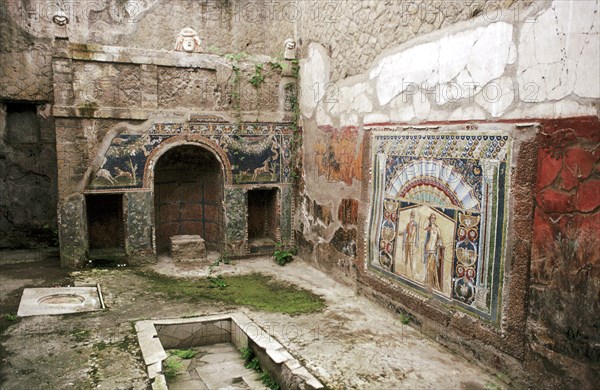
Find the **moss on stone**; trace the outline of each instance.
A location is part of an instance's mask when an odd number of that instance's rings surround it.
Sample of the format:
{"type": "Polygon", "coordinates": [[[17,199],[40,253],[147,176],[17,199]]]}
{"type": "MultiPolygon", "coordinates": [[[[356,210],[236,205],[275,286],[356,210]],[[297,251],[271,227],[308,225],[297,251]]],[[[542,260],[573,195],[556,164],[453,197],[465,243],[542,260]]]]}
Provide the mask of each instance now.
{"type": "Polygon", "coordinates": [[[311,292],[288,283],[275,280],[270,276],[258,273],[223,277],[227,284],[226,288],[214,288],[214,284],[208,279],[177,278],[161,275],[153,272],[143,271],[142,275],[150,280],[153,290],[166,294],[171,298],[187,298],[191,300],[217,300],[236,305],[247,306],[269,312],[278,312],[293,315],[318,311],[325,307],[323,298],[311,292]]]}
{"type": "Polygon", "coordinates": [[[93,117],[95,113],[98,108],[98,104],[95,102],[86,102],[85,104],[78,107],[78,111],[80,116],[87,117],[93,117]]]}

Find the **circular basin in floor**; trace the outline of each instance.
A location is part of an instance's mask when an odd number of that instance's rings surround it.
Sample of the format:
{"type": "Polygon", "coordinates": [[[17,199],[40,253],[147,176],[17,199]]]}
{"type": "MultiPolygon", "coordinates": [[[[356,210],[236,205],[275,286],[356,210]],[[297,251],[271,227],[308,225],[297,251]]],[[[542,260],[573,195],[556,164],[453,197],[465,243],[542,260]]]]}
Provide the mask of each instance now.
{"type": "Polygon", "coordinates": [[[76,294],[66,294],[53,294],[42,297],[38,300],[38,305],[81,305],[86,299],[80,295],[76,294]]]}

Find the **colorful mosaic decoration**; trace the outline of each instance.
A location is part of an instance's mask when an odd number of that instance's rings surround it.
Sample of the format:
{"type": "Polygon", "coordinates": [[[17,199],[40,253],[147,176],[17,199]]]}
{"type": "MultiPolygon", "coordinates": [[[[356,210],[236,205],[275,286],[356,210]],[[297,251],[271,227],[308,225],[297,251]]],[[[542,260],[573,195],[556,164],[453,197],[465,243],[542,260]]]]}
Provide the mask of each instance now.
{"type": "Polygon", "coordinates": [[[114,138],[104,156],[103,163],[89,185],[89,189],[111,189],[142,188],[145,168],[149,155],[165,141],[173,137],[189,135],[201,136],[219,146],[220,150],[228,158],[234,184],[291,183],[291,170],[290,166],[291,152],[290,143],[293,129],[287,124],[257,123],[243,124],[200,122],[190,122],[188,123],[166,123],[154,124],[145,135],[121,134],[114,138]]]}
{"type": "Polygon", "coordinates": [[[506,194],[508,190],[507,163],[510,159],[511,139],[506,133],[474,134],[470,132],[424,133],[374,128],[372,136],[372,173],[371,182],[372,204],[369,229],[369,267],[382,272],[394,279],[426,294],[457,305],[488,319],[496,320],[501,290],[501,273],[506,232],[506,194]]]}

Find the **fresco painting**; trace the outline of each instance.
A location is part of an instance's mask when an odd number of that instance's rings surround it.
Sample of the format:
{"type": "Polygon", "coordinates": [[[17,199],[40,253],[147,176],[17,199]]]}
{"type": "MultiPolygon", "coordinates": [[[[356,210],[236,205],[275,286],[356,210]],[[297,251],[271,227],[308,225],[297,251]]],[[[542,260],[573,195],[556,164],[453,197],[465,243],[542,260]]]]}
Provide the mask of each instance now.
{"type": "Polygon", "coordinates": [[[190,122],[192,123],[162,123],[152,125],[147,134],[121,134],[112,139],[111,143],[104,155],[103,161],[87,188],[94,190],[116,190],[128,188],[141,188],[143,184],[144,168],[150,153],[166,140],[179,135],[200,135],[218,144],[229,160],[234,184],[291,183],[290,155],[291,157],[290,143],[292,128],[283,124],[256,123],[252,124],[243,124],[190,122]]]}
{"type": "Polygon", "coordinates": [[[325,136],[323,141],[317,142],[314,144],[315,155],[314,155],[317,172],[319,176],[325,176],[328,182],[343,182],[352,186],[353,179],[362,180],[362,153],[361,144],[358,139],[358,130],[355,126],[350,126],[339,129],[334,128],[330,126],[321,126],[320,129],[325,136]]]}
{"type": "Polygon", "coordinates": [[[508,187],[506,169],[511,143],[507,134],[472,135],[467,133],[456,133],[432,135],[385,130],[374,131],[371,154],[373,165],[371,192],[374,201],[369,224],[369,267],[383,272],[394,279],[432,296],[437,296],[464,307],[481,316],[492,318],[496,315],[501,289],[500,273],[506,229],[505,212],[506,207],[504,195],[508,187]]]}

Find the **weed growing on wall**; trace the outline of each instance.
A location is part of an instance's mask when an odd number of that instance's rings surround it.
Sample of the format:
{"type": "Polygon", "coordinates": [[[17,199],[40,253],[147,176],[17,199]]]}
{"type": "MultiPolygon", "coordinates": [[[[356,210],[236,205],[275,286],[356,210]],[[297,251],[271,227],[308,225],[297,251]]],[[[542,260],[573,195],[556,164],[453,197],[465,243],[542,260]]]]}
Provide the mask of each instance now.
{"type": "Polygon", "coordinates": [[[269,64],[271,68],[271,70],[276,71],[281,71],[283,70],[283,66],[281,61],[279,58],[275,61],[269,62],[269,64]]]}
{"type": "Polygon", "coordinates": [[[267,371],[261,368],[260,363],[253,350],[249,346],[241,349],[241,355],[244,362],[244,366],[249,369],[254,370],[259,376],[260,381],[267,387],[272,390],[279,390],[280,386],[271,376],[267,371]]]}
{"type": "Polygon", "coordinates": [[[267,387],[272,390],[279,390],[280,388],[279,384],[274,380],[266,370],[262,370],[261,374],[260,372],[259,378],[263,384],[267,387]]]}
{"type": "Polygon", "coordinates": [[[404,313],[401,313],[400,316],[400,321],[403,325],[407,325],[409,324],[411,320],[409,315],[404,313]]]}
{"type": "MultiPolygon", "coordinates": [[[[297,83],[288,83],[285,87],[285,94],[288,100],[289,108],[292,113],[292,127],[293,135],[291,140],[292,160],[292,166],[294,169],[291,176],[296,184],[301,176],[297,173],[301,170],[301,165],[299,156],[302,146],[302,135],[299,123],[300,123],[300,114],[301,116],[297,94],[297,83]]],[[[292,68],[292,76],[297,80],[299,76],[299,66],[297,60],[289,61],[292,68]]]]}
{"type": "Polygon", "coordinates": [[[262,72],[264,65],[265,64],[260,63],[259,64],[255,64],[255,71],[253,75],[251,77],[249,81],[255,88],[259,88],[261,84],[265,83],[265,76],[262,72]]]}
{"type": "Polygon", "coordinates": [[[243,51],[238,53],[229,53],[224,56],[226,60],[232,64],[232,69],[234,76],[232,83],[232,105],[236,113],[236,116],[239,120],[241,117],[241,101],[240,90],[241,70],[239,62],[244,59],[249,55],[243,51]]]}
{"type": "Polygon", "coordinates": [[[255,371],[259,371],[260,369],[260,364],[257,357],[253,357],[250,361],[246,362],[244,366],[249,369],[251,369],[255,371]]]}
{"type": "Polygon", "coordinates": [[[244,347],[240,350],[242,358],[246,364],[248,362],[254,357],[254,353],[251,348],[247,347],[244,347]]]}

